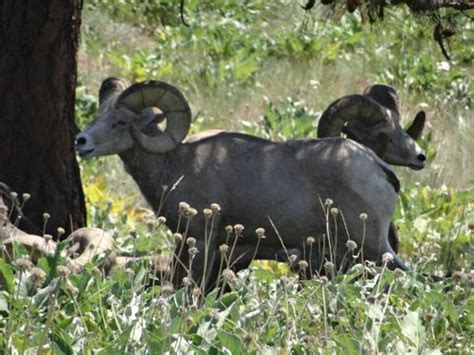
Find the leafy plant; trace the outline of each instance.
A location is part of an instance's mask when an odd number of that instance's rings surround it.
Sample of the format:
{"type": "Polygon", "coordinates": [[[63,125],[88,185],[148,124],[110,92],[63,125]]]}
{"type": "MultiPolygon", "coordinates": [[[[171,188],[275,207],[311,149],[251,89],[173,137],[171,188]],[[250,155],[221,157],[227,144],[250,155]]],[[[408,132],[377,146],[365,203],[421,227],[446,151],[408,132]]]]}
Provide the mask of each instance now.
{"type": "Polygon", "coordinates": [[[242,121],[244,132],[255,135],[268,139],[278,141],[283,141],[289,139],[303,139],[314,138],[316,130],[317,114],[309,109],[301,102],[295,101],[289,97],[280,104],[284,107],[279,108],[265,96],[264,99],[263,117],[258,121],[242,121]]]}

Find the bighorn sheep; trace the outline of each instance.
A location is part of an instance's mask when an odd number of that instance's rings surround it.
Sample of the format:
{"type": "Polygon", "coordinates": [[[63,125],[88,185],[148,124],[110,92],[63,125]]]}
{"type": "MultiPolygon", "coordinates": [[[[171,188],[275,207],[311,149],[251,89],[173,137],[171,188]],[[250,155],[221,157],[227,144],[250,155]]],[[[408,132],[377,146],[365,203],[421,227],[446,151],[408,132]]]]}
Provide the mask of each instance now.
{"type": "MultiPolygon", "coordinates": [[[[322,237],[327,231],[327,206],[320,202],[330,199],[340,213],[335,217],[340,239],[334,252],[338,256],[344,254],[346,240],[351,237],[363,251],[364,258],[380,262],[384,253],[395,254],[388,240],[388,233],[398,196],[399,182],[391,167],[383,159],[391,164],[406,165],[416,169],[424,167],[425,155],[413,139],[420,135],[424,122],[424,114],[420,113],[406,134],[400,126],[400,117],[395,92],[392,88],[381,85],[370,86],[365,94],[345,97],[331,104],[321,117],[318,132],[321,139],[278,143],[239,133],[224,132],[202,135],[184,142],[191,123],[191,110],[183,95],[171,85],[157,81],[148,81],[130,86],[125,79],[109,78],[102,83],[99,94],[100,107],[97,120],[76,136],[76,146],[80,156],[85,159],[105,155],[118,154],[152,208],[165,216],[172,231],[178,227],[178,203],[184,200],[200,211],[216,201],[221,207],[219,215],[215,216],[208,249],[205,253],[205,217],[196,215],[190,222],[188,233],[197,239],[196,247],[199,251],[194,260],[193,275],[196,280],[205,272],[205,279],[208,283],[214,280],[219,259],[218,246],[226,241],[224,226],[240,223],[246,227],[242,237],[237,240],[237,247],[242,251],[254,250],[257,240],[252,231],[259,227],[266,228],[266,239],[261,240],[261,247],[257,257],[265,258],[281,248],[280,237],[286,248],[303,249],[308,236],[322,237]],[[166,118],[166,129],[162,132],[156,125],[166,118]],[[178,182],[174,190],[163,199],[168,187],[178,182]],[[344,130],[351,139],[336,137],[344,130]],[[359,218],[362,213],[368,216],[366,221],[359,218]]],[[[402,261],[395,255],[391,267],[406,268],[402,261]]],[[[187,265],[188,255],[186,249],[181,255],[181,265],[187,265]]],[[[239,261],[239,268],[245,267],[251,259],[247,257],[239,261]]]]}

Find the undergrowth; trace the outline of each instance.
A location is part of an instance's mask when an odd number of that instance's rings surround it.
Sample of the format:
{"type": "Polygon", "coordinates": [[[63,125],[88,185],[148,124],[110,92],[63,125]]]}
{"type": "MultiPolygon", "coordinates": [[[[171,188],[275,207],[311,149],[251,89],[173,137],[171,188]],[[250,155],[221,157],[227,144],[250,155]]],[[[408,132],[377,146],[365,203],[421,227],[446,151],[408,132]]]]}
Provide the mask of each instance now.
{"type": "MultiPolygon", "coordinates": [[[[208,128],[230,128],[274,140],[315,138],[317,119],[330,102],[344,95],[361,91],[368,85],[381,81],[398,89],[405,118],[424,108],[428,114],[429,125],[421,143],[428,152],[429,163],[423,172],[396,171],[402,181],[399,207],[393,219],[401,238],[401,256],[413,270],[409,274],[366,263],[355,265],[349,272],[333,278],[315,275],[311,280],[298,279],[287,265],[270,261],[254,261],[249,269],[225,275],[228,291],[224,293],[218,288],[203,296],[202,288],[180,289],[156,281],[156,265],[147,259],[106,275],[101,268],[105,255],[100,255],[79,274],[68,273],[62,266],[67,262],[60,253],[40,258],[35,268],[28,263],[29,253],[19,245],[16,249],[16,263],[10,264],[0,257],[0,353],[111,353],[229,353],[233,354],[302,353],[473,353],[474,297],[472,292],[473,240],[469,222],[474,220],[473,158],[472,85],[473,31],[470,23],[451,41],[452,61],[447,63],[431,38],[431,30],[402,10],[389,12],[386,21],[370,26],[361,22],[357,15],[348,15],[335,22],[301,14],[296,1],[186,1],[186,18],[192,27],[180,26],[179,12],[167,2],[85,1],[76,107],[77,124],[82,128],[92,120],[97,110],[97,90],[103,78],[118,74],[134,80],[156,79],[168,81],[183,90],[194,111],[193,133],[208,128]],[[438,283],[426,275],[451,276],[438,283]]],[[[134,182],[125,174],[117,156],[80,163],[89,213],[89,225],[113,232],[120,252],[131,257],[173,253],[173,235],[146,206],[134,182]]]]}

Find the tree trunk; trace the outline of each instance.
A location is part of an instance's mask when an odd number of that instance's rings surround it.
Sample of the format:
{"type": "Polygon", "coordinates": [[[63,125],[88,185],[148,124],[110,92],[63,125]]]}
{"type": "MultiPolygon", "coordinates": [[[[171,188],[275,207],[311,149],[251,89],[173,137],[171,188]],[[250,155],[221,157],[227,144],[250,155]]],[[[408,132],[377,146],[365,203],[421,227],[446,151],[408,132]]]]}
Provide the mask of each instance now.
{"type": "Polygon", "coordinates": [[[41,231],[43,227],[43,213],[47,212],[51,217],[47,225],[47,233],[55,236],[57,227],[62,227],[67,231],[85,225],[86,212],[79,170],[74,151],[74,136],[77,131],[74,121],[74,108],[77,67],[77,54],[80,26],[80,13],[82,6],[82,0],[34,0],[30,1],[2,0],[0,4],[0,182],[4,182],[17,192],[21,200],[22,193],[31,193],[31,198],[23,208],[24,215],[32,221],[37,230],[33,230],[25,224],[20,223],[19,227],[30,233],[41,231]]]}

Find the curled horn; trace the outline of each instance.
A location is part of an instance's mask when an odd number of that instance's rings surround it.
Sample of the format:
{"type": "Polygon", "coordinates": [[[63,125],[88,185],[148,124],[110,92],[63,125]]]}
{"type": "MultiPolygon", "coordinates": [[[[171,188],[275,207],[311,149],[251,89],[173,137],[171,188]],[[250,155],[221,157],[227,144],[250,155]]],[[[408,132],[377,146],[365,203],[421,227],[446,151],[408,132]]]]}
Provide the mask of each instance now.
{"type": "Polygon", "coordinates": [[[394,88],[384,85],[380,84],[376,84],[366,88],[364,91],[364,95],[366,95],[372,98],[380,104],[385,107],[395,112],[400,117],[399,104],[397,94],[394,88]]]}
{"type": "Polygon", "coordinates": [[[156,136],[148,136],[141,132],[136,124],[132,125],[131,130],[132,135],[136,142],[146,151],[150,153],[163,153],[173,149],[185,138],[189,130],[191,122],[191,110],[186,100],[179,90],[172,86],[166,83],[158,81],[148,81],[135,84],[123,91],[117,100],[116,105],[123,105],[139,115],[144,109],[155,107],[159,108],[167,120],[166,129],[156,136]]]}
{"type": "Polygon", "coordinates": [[[388,118],[388,115],[384,107],[371,97],[367,95],[350,95],[341,98],[333,102],[323,113],[319,121],[318,128],[318,136],[319,138],[339,136],[345,124],[352,120],[358,120],[367,126],[372,126],[388,118]]]}
{"type": "Polygon", "coordinates": [[[100,87],[99,92],[99,105],[102,105],[106,100],[108,98],[112,95],[123,91],[130,86],[129,81],[123,78],[109,77],[103,81],[100,87]]]}

